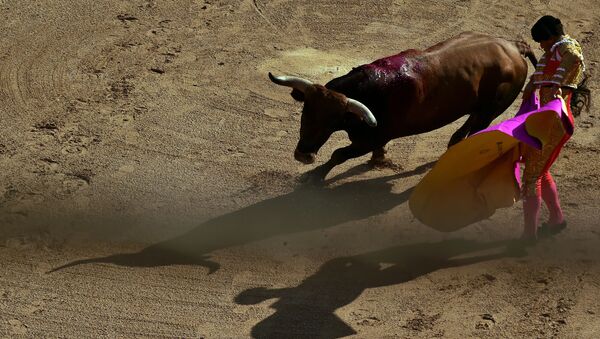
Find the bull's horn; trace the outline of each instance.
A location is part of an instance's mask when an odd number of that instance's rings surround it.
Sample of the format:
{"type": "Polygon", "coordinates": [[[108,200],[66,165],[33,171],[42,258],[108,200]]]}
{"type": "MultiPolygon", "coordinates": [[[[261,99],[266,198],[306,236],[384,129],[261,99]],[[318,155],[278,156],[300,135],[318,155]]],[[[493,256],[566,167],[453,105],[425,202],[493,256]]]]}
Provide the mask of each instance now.
{"type": "Polygon", "coordinates": [[[347,100],[347,110],[357,115],[363,119],[369,126],[373,127],[377,126],[377,120],[367,106],[356,100],[349,98],[347,100]]]}
{"type": "Polygon", "coordinates": [[[271,81],[279,85],[291,87],[304,93],[309,87],[313,85],[311,81],[297,77],[291,76],[283,76],[275,77],[269,72],[268,74],[271,81]]]}

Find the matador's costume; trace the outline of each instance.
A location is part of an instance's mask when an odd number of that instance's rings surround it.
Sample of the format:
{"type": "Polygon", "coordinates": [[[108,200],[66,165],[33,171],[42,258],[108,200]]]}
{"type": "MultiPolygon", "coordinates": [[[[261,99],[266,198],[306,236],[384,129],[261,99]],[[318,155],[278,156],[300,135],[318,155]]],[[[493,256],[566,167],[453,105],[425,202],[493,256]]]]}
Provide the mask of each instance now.
{"type": "Polygon", "coordinates": [[[563,219],[555,184],[548,170],[558,155],[562,147],[572,134],[574,123],[570,107],[572,91],[582,79],[584,67],[580,44],[568,36],[562,36],[546,55],[541,58],[531,79],[536,91],[528,98],[524,98],[522,106],[515,117],[478,133],[449,148],[432,169],[414,189],[409,202],[410,209],[421,222],[441,231],[452,231],[491,216],[497,208],[510,206],[522,196],[524,202],[525,230],[536,230],[542,198],[550,210],[549,224],[561,224],[563,219]],[[555,98],[553,85],[562,89],[562,98],[555,98]],[[521,184],[520,162],[526,162],[521,184]]]}
{"type": "MultiPolygon", "coordinates": [[[[540,150],[530,147],[524,147],[522,154],[525,161],[525,167],[523,175],[523,198],[525,229],[534,233],[537,226],[540,207],[542,198],[549,209],[550,215],[548,223],[557,225],[564,222],[563,216],[559,201],[555,183],[549,172],[550,167],[556,159],[565,142],[570,138],[571,134],[567,133],[558,125],[551,125],[549,132],[549,140],[540,150]]],[[[544,54],[538,63],[531,79],[532,83],[538,88],[539,101],[542,106],[554,99],[553,86],[560,87],[565,103],[567,116],[571,123],[574,123],[573,117],[570,107],[570,103],[572,96],[572,90],[576,88],[582,79],[585,68],[580,43],[565,34],[551,48],[549,52],[544,54]]]]}

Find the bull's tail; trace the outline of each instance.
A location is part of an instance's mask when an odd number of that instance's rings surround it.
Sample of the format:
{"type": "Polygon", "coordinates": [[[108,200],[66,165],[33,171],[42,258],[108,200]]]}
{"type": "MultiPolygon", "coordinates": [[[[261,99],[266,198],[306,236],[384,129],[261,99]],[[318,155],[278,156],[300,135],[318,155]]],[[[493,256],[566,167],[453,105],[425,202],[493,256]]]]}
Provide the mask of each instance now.
{"type": "Polygon", "coordinates": [[[534,67],[537,65],[538,61],[529,44],[522,40],[520,41],[515,41],[514,43],[518,49],[521,55],[528,58],[531,62],[534,67]]]}
{"type": "Polygon", "coordinates": [[[573,94],[571,100],[571,110],[574,116],[579,116],[584,109],[589,112],[591,104],[591,91],[587,85],[587,82],[589,78],[587,74],[584,74],[583,80],[578,84],[577,88],[573,90],[573,94]]]}

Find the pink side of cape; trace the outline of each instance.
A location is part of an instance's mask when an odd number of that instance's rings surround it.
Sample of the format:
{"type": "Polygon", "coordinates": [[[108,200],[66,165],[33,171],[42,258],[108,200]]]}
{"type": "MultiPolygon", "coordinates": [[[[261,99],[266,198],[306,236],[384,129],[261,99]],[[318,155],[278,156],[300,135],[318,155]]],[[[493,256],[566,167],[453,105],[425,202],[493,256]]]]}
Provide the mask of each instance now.
{"type": "Polygon", "coordinates": [[[563,108],[563,101],[559,99],[553,100],[540,108],[538,98],[534,93],[528,100],[524,100],[519,110],[513,118],[504,121],[479,132],[477,134],[487,133],[493,131],[498,131],[506,134],[520,141],[538,149],[541,149],[541,144],[539,140],[527,133],[525,121],[531,116],[540,112],[553,111],[558,115],[562,122],[566,132],[571,136],[573,133],[574,127],[563,108]]]}

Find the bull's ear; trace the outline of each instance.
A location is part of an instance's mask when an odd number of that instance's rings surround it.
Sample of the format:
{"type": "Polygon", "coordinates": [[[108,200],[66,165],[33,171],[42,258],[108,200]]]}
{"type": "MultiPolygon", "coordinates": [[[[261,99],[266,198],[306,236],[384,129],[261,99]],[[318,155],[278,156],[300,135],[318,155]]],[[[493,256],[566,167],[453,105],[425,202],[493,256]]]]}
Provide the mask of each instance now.
{"type": "Polygon", "coordinates": [[[302,102],[305,100],[305,96],[303,92],[299,90],[294,88],[291,93],[290,93],[294,100],[302,102]]]}

